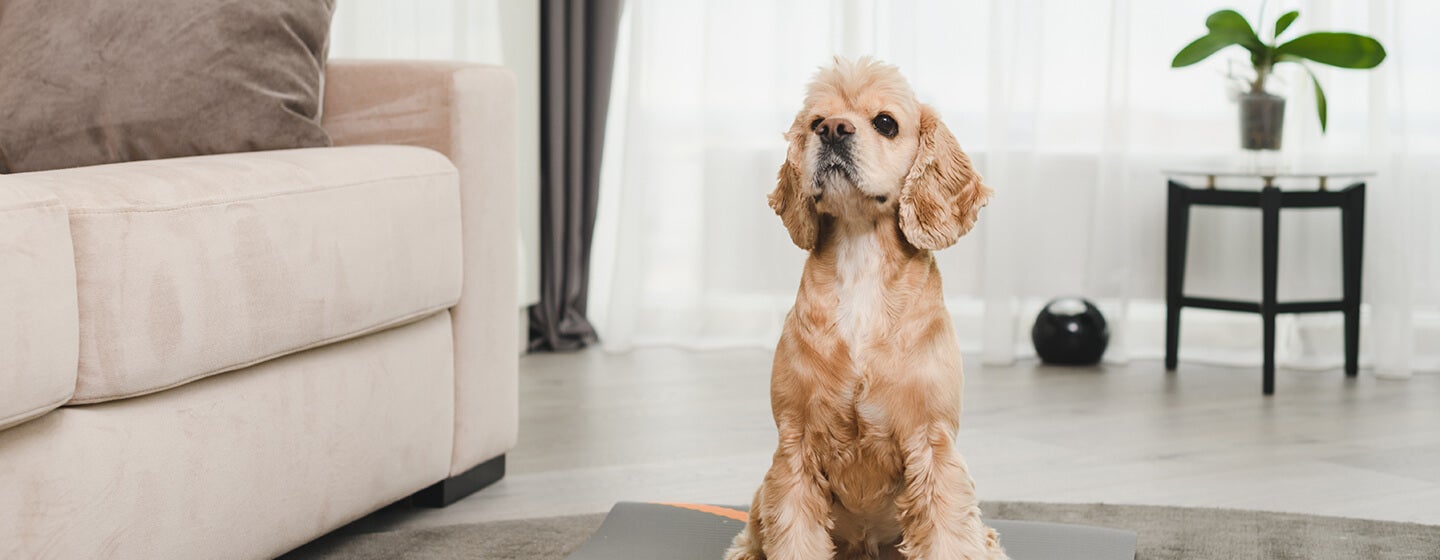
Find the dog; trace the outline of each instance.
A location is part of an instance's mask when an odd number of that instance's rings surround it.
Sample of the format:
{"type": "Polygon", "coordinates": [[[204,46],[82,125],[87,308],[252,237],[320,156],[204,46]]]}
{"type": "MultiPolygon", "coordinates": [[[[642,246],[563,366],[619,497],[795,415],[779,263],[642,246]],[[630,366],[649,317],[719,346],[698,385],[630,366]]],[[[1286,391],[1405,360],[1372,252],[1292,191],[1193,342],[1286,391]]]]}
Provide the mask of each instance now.
{"type": "Polygon", "coordinates": [[[770,401],[780,440],[771,466],[753,500],[747,524],[725,555],[726,560],[786,560],[903,558],[933,560],[1007,558],[996,533],[984,525],[967,468],[955,445],[961,407],[962,363],[932,252],[950,246],[970,230],[992,193],[933,108],[920,103],[896,67],[867,58],[848,60],[837,57],[833,66],[821,69],[809,84],[804,103],[785,136],[789,147],[769,202],[797,246],[809,252],[795,304],[787,316],[773,362],[770,401]]]}

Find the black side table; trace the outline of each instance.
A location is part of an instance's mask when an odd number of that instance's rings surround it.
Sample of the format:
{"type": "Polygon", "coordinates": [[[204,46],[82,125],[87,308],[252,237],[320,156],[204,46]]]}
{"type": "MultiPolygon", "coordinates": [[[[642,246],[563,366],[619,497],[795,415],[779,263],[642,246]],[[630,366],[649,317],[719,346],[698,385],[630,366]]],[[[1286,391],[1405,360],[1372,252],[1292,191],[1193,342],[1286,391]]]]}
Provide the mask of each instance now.
{"type": "Polygon", "coordinates": [[[1276,314],[1283,313],[1344,312],[1345,374],[1351,378],[1357,375],[1358,367],[1365,191],[1365,182],[1356,182],[1338,191],[1326,190],[1329,177],[1365,177],[1370,173],[1272,173],[1176,171],[1168,182],[1166,277],[1167,320],[1165,367],[1173,371],[1177,365],[1181,309],[1189,307],[1255,313],[1261,315],[1263,323],[1263,394],[1272,396],[1274,389],[1276,314]],[[1256,208],[1262,211],[1262,294],[1260,302],[1239,301],[1185,296],[1184,284],[1190,208],[1197,205],[1256,208]],[[1342,213],[1343,298],[1339,300],[1277,302],[1279,227],[1281,208],[1327,208],[1339,208],[1342,213]],[[1213,187],[1216,177],[1255,177],[1265,181],[1262,190],[1226,190],[1213,187]],[[1283,191],[1273,184],[1277,177],[1319,178],[1319,191],[1283,191]],[[1195,188],[1173,179],[1176,175],[1205,177],[1206,188],[1195,188]]]}

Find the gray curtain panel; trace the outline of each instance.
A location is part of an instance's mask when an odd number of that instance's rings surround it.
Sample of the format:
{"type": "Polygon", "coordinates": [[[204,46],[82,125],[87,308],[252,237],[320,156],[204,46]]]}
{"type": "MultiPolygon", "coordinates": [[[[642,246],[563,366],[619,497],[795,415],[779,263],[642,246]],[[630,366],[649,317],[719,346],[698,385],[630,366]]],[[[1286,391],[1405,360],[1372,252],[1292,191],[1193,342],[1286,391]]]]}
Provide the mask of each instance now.
{"type": "Polygon", "coordinates": [[[540,302],[530,308],[529,349],[533,351],[561,351],[581,349],[598,338],[586,315],[590,252],[598,198],[598,183],[619,21],[624,0],[541,0],[541,112],[540,197],[541,257],[540,302]]]}

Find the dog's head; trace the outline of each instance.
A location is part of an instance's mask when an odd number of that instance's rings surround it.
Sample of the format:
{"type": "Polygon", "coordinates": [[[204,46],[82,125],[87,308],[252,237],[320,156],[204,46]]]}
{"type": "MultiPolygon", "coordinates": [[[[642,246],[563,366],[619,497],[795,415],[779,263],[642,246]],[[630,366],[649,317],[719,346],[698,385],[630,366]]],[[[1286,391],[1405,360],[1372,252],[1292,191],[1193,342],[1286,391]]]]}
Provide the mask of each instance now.
{"type": "Polygon", "coordinates": [[[897,215],[904,239],[918,249],[937,250],[950,246],[974,226],[979,209],[985,205],[991,192],[971,166],[970,161],[934,109],[917,101],[910,86],[895,67],[865,57],[854,61],[837,58],[834,65],[819,71],[808,87],[805,103],[786,134],[789,144],[786,160],[780,169],[777,187],[769,196],[769,204],[782,219],[797,247],[814,250],[820,234],[820,215],[854,223],[874,223],[879,215],[897,215]]]}

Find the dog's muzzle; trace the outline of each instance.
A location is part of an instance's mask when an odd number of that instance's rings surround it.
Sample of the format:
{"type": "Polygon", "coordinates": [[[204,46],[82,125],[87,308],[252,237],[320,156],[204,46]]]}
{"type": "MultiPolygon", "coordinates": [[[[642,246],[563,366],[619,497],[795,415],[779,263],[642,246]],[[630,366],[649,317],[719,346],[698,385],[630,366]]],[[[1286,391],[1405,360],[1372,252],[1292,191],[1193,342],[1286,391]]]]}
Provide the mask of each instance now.
{"type": "Polygon", "coordinates": [[[838,179],[846,183],[853,183],[856,178],[856,169],[852,156],[850,142],[841,142],[839,143],[823,145],[818,151],[814,167],[814,180],[817,185],[823,188],[838,179]]]}
{"type": "Polygon", "coordinates": [[[814,127],[813,132],[821,141],[814,167],[814,183],[823,190],[833,182],[853,183],[857,176],[852,154],[853,141],[856,131],[855,125],[846,118],[832,117],[823,120],[814,127]]]}

